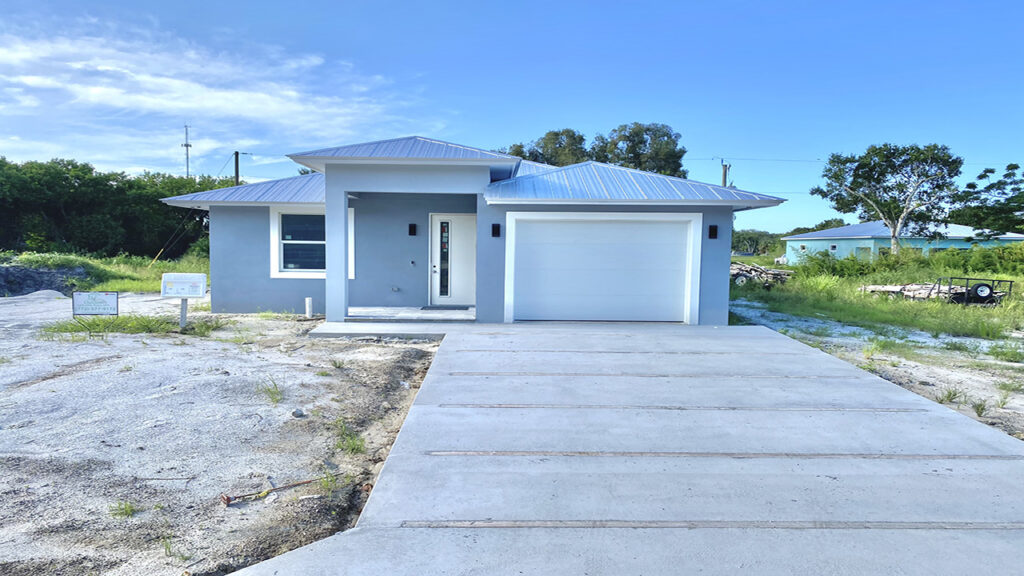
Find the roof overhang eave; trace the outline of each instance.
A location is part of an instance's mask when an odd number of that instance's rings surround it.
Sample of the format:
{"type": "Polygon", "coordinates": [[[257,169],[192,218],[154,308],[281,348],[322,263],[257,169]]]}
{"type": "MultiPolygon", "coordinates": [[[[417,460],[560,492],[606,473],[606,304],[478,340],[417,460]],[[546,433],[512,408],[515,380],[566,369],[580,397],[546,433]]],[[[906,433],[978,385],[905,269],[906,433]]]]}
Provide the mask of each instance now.
{"type": "Polygon", "coordinates": [[[292,201],[270,202],[238,201],[234,202],[228,201],[203,201],[175,200],[171,198],[161,199],[161,201],[170,206],[195,209],[208,210],[212,206],[230,206],[239,207],[262,206],[325,206],[325,202],[292,201]]]}
{"type": "Polygon", "coordinates": [[[647,206],[725,206],[732,207],[734,211],[777,206],[786,200],[730,200],[686,199],[675,200],[667,199],[576,199],[554,198],[512,198],[488,197],[485,193],[485,200],[488,205],[624,205],[647,206]]]}

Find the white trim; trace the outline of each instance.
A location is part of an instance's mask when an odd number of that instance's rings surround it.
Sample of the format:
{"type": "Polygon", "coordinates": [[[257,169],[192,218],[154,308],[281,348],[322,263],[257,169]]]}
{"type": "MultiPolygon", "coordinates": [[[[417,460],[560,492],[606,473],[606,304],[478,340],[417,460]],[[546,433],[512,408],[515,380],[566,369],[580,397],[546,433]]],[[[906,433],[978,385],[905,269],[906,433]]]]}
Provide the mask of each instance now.
{"type": "MultiPolygon", "coordinates": [[[[298,204],[270,206],[269,230],[270,248],[270,277],[282,279],[326,279],[326,271],[313,271],[309,270],[297,271],[286,270],[281,268],[281,250],[280,225],[281,215],[286,214],[325,215],[325,208],[321,206],[313,206],[298,204]]],[[[348,212],[347,225],[348,249],[348,279],[355,279],[355,256],[354,252],[355,220],[354,207],[349,207],[348,212]]]]}
{"type": "Polygon", "coordinates": [[[515,252],[516,240],[516,225],[519,220],[543,220],[562,221],[579,220],[608,221],[652,221],[685,222],[689,223],[686,268],[688,272],[688,280],[685,294],[684,323],[698,325],[699,318],[700,282],[701,278],[700,267],[701,251],[703,235],[703,213],[690,213],[568,212],[506,212],[504,307],[504,322],[509,323],[514,322],[515,252]]]}
{"type": "Polygon", "coordinates": [[[348,274],[348,279],[355,279],[356,270],[355,261],[355,207],[348,207],[347,212],[347,252],[348,274]]]}

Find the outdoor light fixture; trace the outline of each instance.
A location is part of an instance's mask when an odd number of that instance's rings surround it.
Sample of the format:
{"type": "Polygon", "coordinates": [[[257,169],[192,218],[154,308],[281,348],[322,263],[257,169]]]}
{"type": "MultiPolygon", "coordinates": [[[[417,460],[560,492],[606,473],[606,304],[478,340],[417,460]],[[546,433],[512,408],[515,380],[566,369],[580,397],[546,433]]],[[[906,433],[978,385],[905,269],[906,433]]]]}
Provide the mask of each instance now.
{"type": "Polygon", "coordinates": [[[501,236],[501,223],[492,223],[491,228],[491,236],[496,238],[501,236]]]}
{"type": "Polygon", "coordinates": [[[708,230],[708,239],[718,239],[718,225],[709,225],[708,230]]]}
{"type": "Polygon", "coordinates": [[[417,232],[417,225],[414,223],[410,223],[408,226],[408,235],[411,236],[416,236],[417,232]]]}

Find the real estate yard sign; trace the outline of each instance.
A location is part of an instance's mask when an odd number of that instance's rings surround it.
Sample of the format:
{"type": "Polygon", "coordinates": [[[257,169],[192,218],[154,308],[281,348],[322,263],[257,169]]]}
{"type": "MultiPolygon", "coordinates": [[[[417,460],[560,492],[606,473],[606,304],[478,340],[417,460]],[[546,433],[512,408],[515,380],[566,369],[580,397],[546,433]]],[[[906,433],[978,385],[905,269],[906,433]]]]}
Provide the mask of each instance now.
{"type": "Polygon", "coordinates": [[[201,273],[166,273],[162,275],[161,288],[161,296],[165,298],[204,298],[206,291],[206,275],[201,273]]]}
{"type": "Polygon", "coordinates": [[[181,304],[179,326],[183,331],[187,322],[187,298],[205,298],[207,276],[201,273],[164,273],[161,279],[161,297],[166,298],[181,298],[181,304]]]}
{"type": "Polygon", "coordinates": [[[73,316],[118,316],[118,292],[73,292],[72,296],[73,316]]]}

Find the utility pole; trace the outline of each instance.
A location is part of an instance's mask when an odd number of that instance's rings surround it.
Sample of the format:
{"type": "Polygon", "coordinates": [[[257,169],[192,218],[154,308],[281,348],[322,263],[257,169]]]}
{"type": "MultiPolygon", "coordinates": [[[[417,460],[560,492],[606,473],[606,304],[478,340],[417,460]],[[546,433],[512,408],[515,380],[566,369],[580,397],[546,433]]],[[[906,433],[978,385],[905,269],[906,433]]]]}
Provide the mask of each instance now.
{"type": "Polygon", "coordinates": [[[731,164],[726,164],[723,159],[722,164],[722,187],[727,187],[728,177],[729,171],[731,167],[731,164]]]}
{"type": "Polygon", "coordinates": [[[185,148],[186,158],[186,178],[190,177],[190,149],[192,146],[189,142],[189,130],[190,126],[187,124],[184,125],[185,133],[185,142],[181,146],[185,148]]]}
{"type": "Polygon", "coordinates": [[[240,184],[239,158],[240,155],[251,155],[250,153],[240,152],[236,150],[233,154],[234,158],[234,181],[236,186],[240,184]]]}

